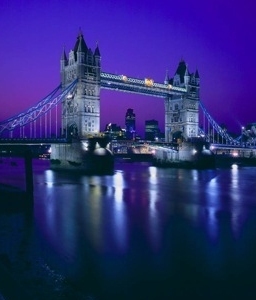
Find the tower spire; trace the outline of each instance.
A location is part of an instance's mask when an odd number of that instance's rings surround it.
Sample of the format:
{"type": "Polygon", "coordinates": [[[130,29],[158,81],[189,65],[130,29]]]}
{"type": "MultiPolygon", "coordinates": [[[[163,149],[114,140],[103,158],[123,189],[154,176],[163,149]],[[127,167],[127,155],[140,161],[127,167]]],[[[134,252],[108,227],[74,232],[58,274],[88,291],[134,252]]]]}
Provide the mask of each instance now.
{"type": "Polygon", "coordinates": [[[169,73],[167,69],[166,72],[164,83],[167,84],[169,83],[169,73]]]}
{"type": "Polygon", "coordinates": [[[77,38],[76,43],[73,50],[76,56],[78,51],[80,52],[84,52],[86,54],[88,50],[88,48],[84,40],[83,34],[81,28],[80,26],[79,31],[77,38]]]}
{"type": "Polygon", "coordinates": [[[66,61],[67,61],[67,58],[65,49],[65,45],[64,44],[63,49],[61,57],[61,60],[66,61]]]}
{"type": "Polygon", "coordinates": [[[65,50],[65,46],[63,46],[63,49],[60,62],[61,70],[62,71],[63,71],[65,67],[68,63],[68,61],[65,50]]]}
{"type": "Polygon", "coordinates": [[[82,35],[83,37],[83,33],[81,27],[79,27],[78,36],[79,39],[82,35]]]}
{"type": "Polygon", "coordinates": [[[95,56],[100,56],[99,45],[98,47],[98,43],[97,41],[96,46],[94,53],[95,56]]]}

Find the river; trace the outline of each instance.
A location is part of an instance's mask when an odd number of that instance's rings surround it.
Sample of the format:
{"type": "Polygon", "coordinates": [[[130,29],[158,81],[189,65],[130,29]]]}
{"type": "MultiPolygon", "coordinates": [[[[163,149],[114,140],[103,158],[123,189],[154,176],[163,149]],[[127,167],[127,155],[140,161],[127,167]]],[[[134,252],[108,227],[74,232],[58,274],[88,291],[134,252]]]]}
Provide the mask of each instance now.
{"type": "MultiPolygon", "coordinates": [[[[31,293],[31,299],[93,299],[97,300],[114,299],[226,299],[254,299],[256,288],[256,168],[232,166],[232,168],[209,170],[196,170],[157,168],[148,163],[116,162],[114,175],[102,176],[90,176],[76,175],[65,172],[55,172],[49,169],[49,160],[34,160],[34,209],[30,218],[22,212],[8,213],[1,213],[0,226],[0,253],[6,254],[10,262],[12,275],[31,293]]],[[[0,182],[21,187],[24,185],[24,167],[22,161],[14,158],[2,161],[0,168],[0,182]]]]}

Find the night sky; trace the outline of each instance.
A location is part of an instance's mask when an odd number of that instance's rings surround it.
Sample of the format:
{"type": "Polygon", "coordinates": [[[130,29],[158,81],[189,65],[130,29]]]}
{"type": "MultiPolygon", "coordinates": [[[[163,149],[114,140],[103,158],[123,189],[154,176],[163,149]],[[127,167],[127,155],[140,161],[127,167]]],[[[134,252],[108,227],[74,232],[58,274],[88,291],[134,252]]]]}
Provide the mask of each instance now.
{"type": "MultiPolygon", "coordinates": [[[[230,131],[239,133],[241,127],[251,122],[256,122],[256,100],[255,91],[256,69],[256,41],[255,37],[256,23],[254,1],[250,0],[238,1],[208,0],[181,1],[163,0],[154,1],[148,0],[113,1],[103,0],[92,1],[80,0],[64,1],[0,0],[0,58],[1,62],[0,83],[0,121],[24,110],[37,103],[60,84],[60,58],[64,46],[67,53],[73,49],[80,26],[87,44],[94,51],[97,42],[101,53],[102,71],[140,78],[149,77],[160,83],[164,81],[166,70],[173,76],[181,59],[186,61],[190,72],[199,71],[201,82],[201,100],[212,116],[219,124],[224,123],[230,131]]],[[[145,120],[158,119],[161,130],[164,130],[164,99],[132,94],[101,90],[101,130],[108,122],[116,123],[124,128],[125,111],[129,108],[134,108],[138,132],[143,135],[145,120]]]]}

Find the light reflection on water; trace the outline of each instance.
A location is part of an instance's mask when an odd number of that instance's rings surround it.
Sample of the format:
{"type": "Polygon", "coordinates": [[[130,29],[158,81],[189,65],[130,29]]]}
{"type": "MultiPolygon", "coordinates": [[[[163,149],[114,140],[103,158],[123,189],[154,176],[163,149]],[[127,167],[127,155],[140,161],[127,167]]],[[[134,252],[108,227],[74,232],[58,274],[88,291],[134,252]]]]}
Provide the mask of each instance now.
{"type": "MultiPolygon", "coordinates": [[[[219,171],[175,170],[162,170],[155,167],[137,165],[133,170],[132,166],[126,170],[117,170],[113,176],[100,177],[100,176],[70,178],[62,177],[50,170],[44,172],[45,185],[43,189],[44,197],[40,197],[40,206],[45,207],[40,212],[40,219],[44,218],[44,231],[49,230],[48,235],[56,237],[66,239],[72,238],[75,234],[79,222],[83,222],[91,227],[87,232],[93,245],[100,251],[106,247],[104,235],[106,230],[111,236],[116,247],[121,251],[127,250],[128,245],[129,225],[135,221],[133,212],[139,211],[138,217],[148,225],[144,233],[148,235],[152,247],[156,247],[161,239],[161,231],[159,227],[166,215],[179,214],[196,224],[204,221],[210,237],[216,238],[218,234],[218,212],[228,212],[231,217],[231,225],[234,232],[241,230],[241,223],[239,218],[243,215],[243,200],[244,192],[240,188],[240,170],[234,167],[230,170],[219,171]]],[[[67,239],[60,243],[64,246],[70,244],[67,239]]]]}
{"type": "Polygon", "coordinates": [[[134,298],[136,289],[150,299],[151,292],[156,291],[161,292],[168,299],[170,291],[176,291],[183,286],[184,280],[192,286],[201,281],[207,291],[214,282],[227,282],[230,277],[233,285],[238,286],[241,277],[250,283],[251,277],[256,278],[256,259],[254,254],[256,250],[256,200],[255,169],[234,167],[221,170],[197,170],[163,169],[140,163],[125,163],[117,165],[114,176],[76,176],[65,173],[57,173],[38,165],[35,174],[35,218],[38,236],[45,251],[46,258],[53,264],[65,272],[79,283],[80,288],[86,288],[100,297],[99,290],[112,296],[115,289],[125,300],[123,289],[127,292],[127,299],[134,298]]]}

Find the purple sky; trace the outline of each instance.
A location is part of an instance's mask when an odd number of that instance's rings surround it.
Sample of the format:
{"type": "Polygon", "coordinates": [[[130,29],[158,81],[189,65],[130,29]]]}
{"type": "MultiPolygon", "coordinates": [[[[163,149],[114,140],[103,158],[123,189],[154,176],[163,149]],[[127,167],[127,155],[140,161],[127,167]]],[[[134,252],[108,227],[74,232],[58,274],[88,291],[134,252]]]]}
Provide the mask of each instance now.
{"type": "MultiPolygon", "coordinates": [[[[0,0],[0,55],[1,65],[0,80],[1,84],[0,93],[0,120],[3,120],[32,106],[52,91],[60,82],[60,57],[64,45],[67,53],[73,48],[80,26],[82,30],[87,46],[94,50],[98,41],[102,59],[102,71],[141,78],[149,77],[158,82],[163,82],[167,68],[172,78],[182,57],[187,63],[190,72],[199,71],[201,82],[201,100],[217,123],[225,123],[230,130],[239,132],[241,126],[251,122],[256,122],[256,98],[255,94],[256,66],[256,42],[255,35],[256,25],[254,1],[248,0],[241,1],[205,0],[182,1],[160,0],[156,1],[146,0],[126,1],[106,0],[88,1],[76,0],[68,1],[54,0],[42,1],[0,0]]],[[[164,130],[164,99],[125,93],[101,90],[101,130],[109,122],[116,123],[123,127],[125,113],[128,108],[133,108],[136,114],[138,132],[144,135],[145,120],[157,119],[162,130],[164,130]]]]}

